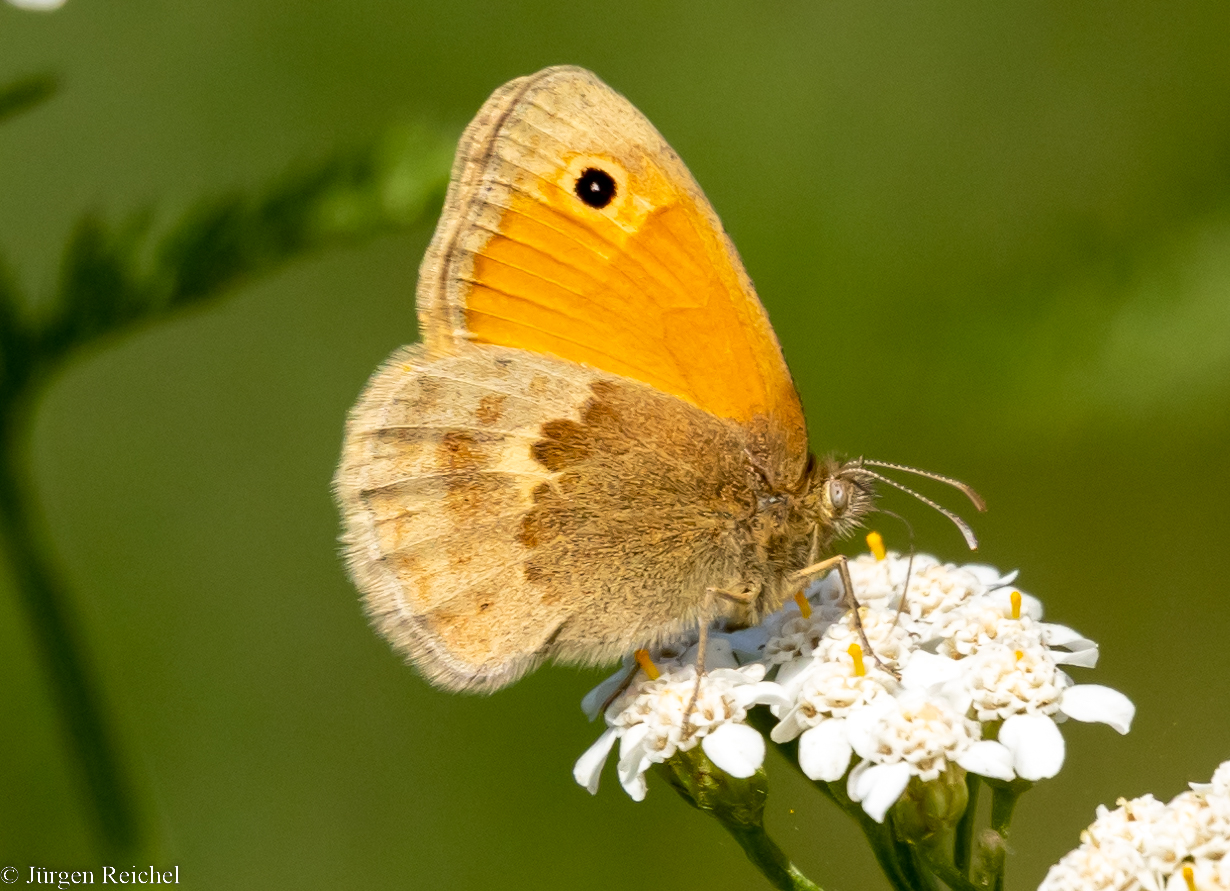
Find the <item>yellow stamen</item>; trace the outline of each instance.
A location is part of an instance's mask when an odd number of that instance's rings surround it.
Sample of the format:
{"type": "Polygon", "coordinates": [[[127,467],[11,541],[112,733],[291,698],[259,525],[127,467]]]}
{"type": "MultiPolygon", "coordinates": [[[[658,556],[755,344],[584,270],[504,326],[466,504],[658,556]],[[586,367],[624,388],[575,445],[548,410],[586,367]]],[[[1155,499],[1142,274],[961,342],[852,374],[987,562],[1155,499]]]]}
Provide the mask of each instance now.
{"type": "Polygon", "coordinates": [[[634,652],[634,657],[650,681],[660,678],[660,672],[655,665],[649,655],[648,650],[644,649],[639,649],[634,652]]]}
{"type": "Polygon", "coordinates": [[[852,658],[853,662],[855,675],[860,677],[866,674],[862,650],[859,644],[851,643],[847,651],[852,658]]]}
{"type": "Polygon", "coordinates": [[[1014,590],[1010,595],[1010,599],[1012,610],[1012,618],[1018,620],[1021,618],[1021,613],[1022,597],[1019,591],[1014,590]]]}
{"type": "Polygon", "coordinates": [[[875,557],[877,561],[883,561],[886,557],[886,550],[883,538],[880,533],[873,531],[866,536],[866,540],[871,552],[875,557]]]}
{"type": "Polygon", "coordinates": [[[794,600],[799,608],[802,618],[810,618],[812,611],[810,604],[804,594],[803,590],[800,589],[794,596],[794,600]]]}
{"type": "Polygon", "coordinates": [[[1190,865],[1184,865],[1182,869],[1182,874],[1189,890],[1190,891],[1197,891],[1196,885],[1194,879],[1194,871],[1190,865]]]}
{"type": "Polygon", "coordinates": [[[1014,653],[1016,661],[1020,661],[1025,655],[1023,651],[1019,650],[1015,650],[1014,653]]]}

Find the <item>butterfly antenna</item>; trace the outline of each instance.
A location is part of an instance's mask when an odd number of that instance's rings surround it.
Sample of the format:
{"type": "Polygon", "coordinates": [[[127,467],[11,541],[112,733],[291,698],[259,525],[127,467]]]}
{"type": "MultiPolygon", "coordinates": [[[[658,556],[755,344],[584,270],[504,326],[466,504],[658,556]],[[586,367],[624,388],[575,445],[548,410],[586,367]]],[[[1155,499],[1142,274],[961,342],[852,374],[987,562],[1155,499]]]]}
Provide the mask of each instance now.
{"type": "MultiPolygon", "coordinates": [[[[918,492],[883,475],[867,469],[863,465],[860,472],[907,493],[941,513],[957,526],[971,550],[977,550],[978,542],[972,530],[959,516],[918,492]]],[[[967,494],[973,493],[972,498],[977,496],[970,487],[962,487],[967,490],[967,494]]],[[[962,486],[952,481],[937,476],[936,478],[962,486]]],[[[882,464],[877,462],[877,466],[896,466],[882,464]]],[[[979,504],[980,499],[974,503],[979,504]]],[[[921,474],[926,476],[930,474],[921,474]]]]}
{"type": "Polygon", "coordinates": [[[986,512],[985,500],[970,486],[958,480],[938,474],[903,465],[867,459],[861,459],[860,463],[864,466],[874,466],[911,473],[947,484],[959,490],[969,498],[979,512],[986,512]]]}

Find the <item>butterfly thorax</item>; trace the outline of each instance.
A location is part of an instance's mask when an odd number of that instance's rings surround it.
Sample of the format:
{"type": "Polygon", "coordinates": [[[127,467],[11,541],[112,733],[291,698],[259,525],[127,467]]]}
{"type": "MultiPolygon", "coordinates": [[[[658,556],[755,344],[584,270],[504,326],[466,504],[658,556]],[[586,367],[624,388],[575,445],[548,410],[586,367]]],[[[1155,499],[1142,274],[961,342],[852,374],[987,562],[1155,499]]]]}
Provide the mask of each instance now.
{"type": "Polygon", "coordinates": [[[874,492],[857,462],[841,462],[832,458],[818,459],[809,455],[805,471],[797,483],[786,487],[770,481],[754,458],[749,458],[755,506],[745,525],[747,540],[743,563],[743,588],[756,591],[757,595],[748,607],[727,610],[729,620],[737,624],[752,624],[780,607],[798,588],[793,576],[799,570],[830,554],[834,543],[861,525],[862,517],[874,508],[874,492]]]}

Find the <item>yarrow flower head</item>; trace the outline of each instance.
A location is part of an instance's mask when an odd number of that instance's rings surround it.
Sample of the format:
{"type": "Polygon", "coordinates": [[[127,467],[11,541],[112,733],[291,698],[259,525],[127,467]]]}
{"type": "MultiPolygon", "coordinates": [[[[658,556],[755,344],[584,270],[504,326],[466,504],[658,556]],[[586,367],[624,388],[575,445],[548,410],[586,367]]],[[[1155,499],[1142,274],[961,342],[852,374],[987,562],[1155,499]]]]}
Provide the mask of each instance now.
{"type": "MultiPolygon", "coordinates": [[[[1097,645],[1065,627],[1041,622],[1041,602],[1010,586],[1016,577],[982,565],[960,567],[923,555],[910,561],[894,554],[879,559],[868,555],[849,562],[849,571],[860,609],[825,622],[817,641],[780,666],[777,676],[790,701],[771,737],[780,743],[799,738],[799,765],[810,778],[832,782],[846,775],[848,795],[880,822],[911,781],[934,782],[953,765],[994,779],[1039,779],[1057,774],[1064,757],[1064,742],[1056,724],[1068,718],[1105,722],[1125,733],[1134,710],[1127,698],[1105,687],[1075,684],[1060,665],[1092,666],[1096,663],[1097,645]],[[858,669],[846,654],[862,643],[874,652],[858,669]]],[[[812,588],[808,601],[817,603],[812,616],[831,616],[830,605],[844,598],[839,575],[832,574],[812,588]]],[[[771,659],[791,648],[771,635],[762,648],[771,659]]],[[[791,622],[770,618],[776,628],[791,629],[791,622]]]]}
{"type": "Polygon", "coordinates": [[[1082,844],[1052,866],[1038,891],[1158,891],[1223,891],[1230,887],[1230,760],[1221,764],[1208,784],[1191,783],[1191,791],[1183,792],[1164,805],[1150,794],[1132,800],[1120,799],[1114,811],[1100,805],[1094,823],[1081,833],[1082,844]]]}
{"type": "MultiPolygon", "coordinates": [[[[778,744],[798,740],[798,765],[811,779],[845,783],[848,796],[879,822],[912,783],[961,783],[965,770],[999,780],[1036,780],[1056,775],[1064,761],[1064,742],[1057,725],[1068,719],[1103,722],[1126,734],[1135,709],[1125,696],[1106,687],[1074,683],[1063,667],[1094,667],[1098,646],[1068,627],[1043,622],[1041,602],[1011,585],[1017,577],[983,565],[955,566],[924,555],[910,559],[882,553],[853,560],[847,565],[859,609],[851,612],[839,573],[832,573],[757,627],[711,637],[718,662],[703,676],[692,716],[684,717],[696,683],[695,667],[686,657],[665,658],[656,680],[639,672],[604,712],[608,729],[578,762],[573,776],[595,792],[600,770],[617,739],[620,743],[619,776],[626,790],[638,800],[645,795],[644,770],[700,743],[713,763],[735,776],[750,776],[763,760],[764,740],[744,722],[749,707],[764,703],[778,720],[770,735],[778,744]]],[[[627,680],[630,666],[593,691],[587,699],[591,714],[627,680]]]]}
{"type": "Polygon", "coordinates": [[[644,773],[652,764],[665,762],[678,752],[687,752],[699,742],[711,761],[733,777],[749,777],[761,767],[766,750],[760,733],[743,723],[749,708],[757,704],[779,704],[785,701],[778,684],[763,681],[767,666],[759,662],[740,667],[735,660],[729,642],[719,637],[710,640],[706,663],[707,669],[697,684],[695,647],[681,656],[655,663],[645,662],[622,692],[617,692],[628,672],[620,672],[586,696],[586,704],[599,706],[609,695],[618,694],[603,713],[608,728],[574,766],[574,778],[593,794],[597,791],[601,770],[617,740],[620,744],[618,771],[621,784],[634,801],[644,799],[647,789],[644,773]]]}

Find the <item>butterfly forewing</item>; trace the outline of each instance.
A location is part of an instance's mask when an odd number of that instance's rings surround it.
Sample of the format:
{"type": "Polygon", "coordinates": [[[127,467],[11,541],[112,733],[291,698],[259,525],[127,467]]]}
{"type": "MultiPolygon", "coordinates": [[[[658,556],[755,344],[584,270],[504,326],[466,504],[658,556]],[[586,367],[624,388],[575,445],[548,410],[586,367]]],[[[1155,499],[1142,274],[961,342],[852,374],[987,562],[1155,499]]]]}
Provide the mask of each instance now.
{"type": "Polygon", "coordinates": [[[445,213],[419,277],[420,323],[428,344],[450,337],[506,345],[567,359],[647,383],[720,417],[764,426],[779,443],[783,466],[770,469],[789,483],[800,476],[806,457],[806,434],[798,398],[771,326],[736,253],[712,209],[684,165],[642,114],[588,71],[556,67],[512,83],[493,95],[463,138],[445,213]],[[615,194],[606,206],[594,207],[578,195],[577,184],[592,169],[610,176],[615,194]]]}

